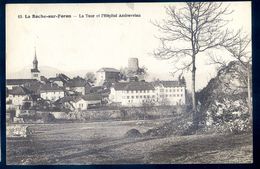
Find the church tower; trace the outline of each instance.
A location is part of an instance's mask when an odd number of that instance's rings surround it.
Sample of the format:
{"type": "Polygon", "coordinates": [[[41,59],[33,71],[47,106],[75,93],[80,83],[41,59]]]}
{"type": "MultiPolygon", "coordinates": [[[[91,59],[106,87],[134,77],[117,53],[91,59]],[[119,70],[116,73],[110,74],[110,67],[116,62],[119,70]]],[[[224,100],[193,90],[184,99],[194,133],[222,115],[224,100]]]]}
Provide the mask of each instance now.
{"type": "Polygon", "coordinates": [[[38,62],[36,52],[36,48],[35,50],[35,54],[33,62],[33,68],[31,70],[31,78],[34,79],[40,80],[40,72],[38,68],[38,62]]]}

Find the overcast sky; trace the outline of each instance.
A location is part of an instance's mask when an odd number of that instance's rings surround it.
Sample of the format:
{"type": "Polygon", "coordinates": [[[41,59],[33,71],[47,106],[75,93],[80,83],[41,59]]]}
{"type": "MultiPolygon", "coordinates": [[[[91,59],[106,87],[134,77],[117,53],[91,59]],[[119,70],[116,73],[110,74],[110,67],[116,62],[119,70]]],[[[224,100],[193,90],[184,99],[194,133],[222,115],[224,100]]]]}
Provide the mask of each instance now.
{"type": "MultiPolygon", "coordinates": [[[[157,28],[151,24],[150,20],[162,20],[166,16],[164,7],[170,3],[148,3],[126,4],[122,4],[83,4],[35,5],[17,5],[13,4],[7,6],[7,29],[7,53],[6,60],[7,74],[13,73],[19,71],[25,67],[31,68],[34,55],[34,48],[36,47],[39,66],[48,66],[56,68],[62,71],[93,70],[97,70],[102,67],[111,67],[118,68],[127,66],[128,57],[138,57],[140,66],[145,65],[149,72],[163,74],[164,79],[170,76],[169,72],[171,72],[173,64],[169,61],[161,61],[154,58],[150,53],[159,46],[159,41],[154,36],[159,34],[157,28]],[[140,14],[142,17],[106,18],[79,18],[79,14],[88,14],[92,15],[105,14],[140,14]],[[24,18],[26,14],[32,16],[33,14],[42,15],[56,15],[60,14],[73,16],[71,18],[56,19],[50,18],[24,18]],[[18,15],[22,15],[24,17],[18,20],[18,15]]],[[[235,29],[241,28],[251,34],[251,2],[232,2],[229,7],[235,11],[229,16],[233,19],[228,26],[235,29]]],[[[199,79],[196,85],[198,89],[204,86],[211,77],[215,75],[215,69],[210,66],[204,66],[207,61],[206,56],[202,56],[197,62],[197,74],[199,79]]],[[[179,3],[171,3],[171,5],[179,5],[179,3]]]]}

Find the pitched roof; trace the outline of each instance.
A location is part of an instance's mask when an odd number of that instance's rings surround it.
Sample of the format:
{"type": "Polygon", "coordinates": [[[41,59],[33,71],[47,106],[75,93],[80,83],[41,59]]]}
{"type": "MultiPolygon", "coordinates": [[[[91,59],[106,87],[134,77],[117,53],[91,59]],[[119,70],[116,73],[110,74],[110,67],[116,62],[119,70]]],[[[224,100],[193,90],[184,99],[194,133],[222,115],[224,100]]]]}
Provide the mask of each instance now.
{"type": "Polygon", "coordinates": [[[76,96],[67,96],[63,97],[57,100],[55,103],[62,103],[69,102],[75,100],[76,96]]]}
{"type": "Polygon", "coordinates": [[[156,86],[160,85],[160,84],[164,86],[165,87],[179,87],[184,86],[184,84],[180,84],[179,81],[157,81],[152,83],[154,84],[152,85],[156,86]]]}
{"type": "Polygon", "coordinates": [[[82,78],[78,77],[76,78],[74,78],[68,81],[65,85],[67,87],[89,87],[90,89],[91,85],[87,82],[86,81],[86,80],[82,78]]]}
{"type": "Polygon", "coordinates": [[[9,92],[8,94],[13,95],[26,95],[30,94],[29,90],[28,90],[25,88],[21,86],[17,86],[17,87],[12,88],[9,92]]]}
{"type": "Polygon", "coordinates": [[[37,94],[39,90],[43,84],[41,82],[37,81],[30,81],[32,82],[28,82],[24,84],[24,87],[28,90],[36,94],[37,94]]]}
{"type": "Polygon", "coordinates": [[[115,83],[114,85],[114,89],[117,90],[125,90],[129,91],[136,90],[154,90],[154,87],[151,83],[145,82],[138,81],[140,82],[135,82],[119,83],[115,83]]]}
{"type": "Polygon", "coordinates": [[[162,83],[164,87],[173,87],[180,86],[179,81],[161,81],[161,83],[162,83]]]}
{"type": "Polygon", "coordinates": [[[62,98],[61,98],[55,102],[58,103],[73,102],[77,102],[81,100],[82,99],[86,101],[93,101],[100,100],[102,99],[101,95],[97,94],[87,94],[89,95],[75,96],[66,96],[62,98]]]}
{"type": "Polygon", "coordinates": [[[89,94],[82,96],[83,99],[87,101],[100,100],[102,99],[102,96],[99,94],[91,93],[93,94],[89,94]]]}
{"type": "Polygon", "coordinates": [[[96,72],[114,72],[119,73],[120,71],[114,68],[110,68],[104,67],[100,69],[96,72]]]}
{"type": "Polygon", "coordinates": [[[62,81],[60,77],[52,77],[48,79],[50,80],[48,81],[62,81]]]}
{"type": "Polygon", "coordinates": [[[124,88],[130,83],[128,82],[123,82],[119,83],[115,83],[112,87],[116,90],[126,90],[124,88]]]}
{"type": "Polygon", "coordinates": [[[63,74],[57,74],[57,76],[56,77],[52,77],[48,79],[51,81],[62,81],[64,83],[68,82],[70,79],[70,78],[63,74]]]}
{"type": "Polygon", "coordinates": [[[63,91],[57,84],[51,83],[47,83],[43,85],[40,87],[40,92],[53,91],[63,91]]]}
{"type": "Polygon", "coordinates": [[[20,85],[24,84],[28,82],[37,81],[36,79],[7,79],[6,82],[7,85],[20,85]]]}

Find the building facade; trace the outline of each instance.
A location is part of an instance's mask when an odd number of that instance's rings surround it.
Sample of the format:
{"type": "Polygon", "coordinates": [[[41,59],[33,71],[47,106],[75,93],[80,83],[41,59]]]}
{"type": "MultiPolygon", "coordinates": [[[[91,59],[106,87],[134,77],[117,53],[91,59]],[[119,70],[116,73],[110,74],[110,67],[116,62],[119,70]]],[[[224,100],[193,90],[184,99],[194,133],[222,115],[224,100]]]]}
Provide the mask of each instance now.
{"type": "Polygon", "coordinates": [[[9,106],[10,105],[14,106],[14,108],[19,109],[21,109],[24,104],[29,100],[30,100],[30,93],[26,88],[19,86],[17,87],[15,87],[8,92],[8,97],[6,98],[6,102],[9,106]]]}
{"type": "Polygon", "coordinates": [[[80,77],[76,77],[70,80],[64,85],[66,90],[69,90],[82,94],[80,95],[84,95],[90,92],[91,86],[86,80],[80,77]]]}
{"type": "Polygon", "coordinates": [[[178,81],[157,81],[159,82],[154,82],[153,85],[155,88],[155,90],[157,101],[160,105],[182,105],[186,104],[186,87],[185,83],[181,83],[178,81]]]}
{"type": "Polygon", "coordinates": [[[109,96],[109,100],[113,103],[118,103],[123,106],[141,106],[148,103],[155,105],[182,105],[186,104],[186,88],[185,84],[178,83],[180,82],[178,81],[159,81],[154,83],[142,82],[134,82],[116,83],[111,87],[111,91],[109,96]]]}
{"type": "Polygon", "coordinates": [[[96,106],[100,106],[101,104],[102,97],[100,95],[96,94],[87,94],[89,95],[75,96],[66,96],[58,100],[57,99],[56,105],[60,105],[58,106],[63,107],[69,109],[73,111],[74,110],[86,110],[90,107],[96,106]]]}
{"type": "Polygon", "coordinates": [[[96,77],[97,79],[96,81],[96,85],[103,85],[104,82],[117,82],[119,80],[119,76],[120,72],[119,70],[112,68],[103,68],[99,69],[96,73],[96,77]]]}
{"type": "Polygon", "coordinates": [[[122,83],[118,83],[114,84],[115,85],[111,87],[111,92],[109,96],[109,100],[112,102],[119,103],[123,106],[141,106],[146,103],[150,102],[154,102],[156,101],[156,97],[155,88],[150,83],[146,82],[126,82],[122,83]]]}
{"type": "Polygon", "coordinates": [[[59,99],[64,97],[65,96],[64,92],[58,85],[51,83],[43,85],[42,85],[40,89],[40,97],[45,100],[49,100],[53,102],[58,100],[59,99]]]}

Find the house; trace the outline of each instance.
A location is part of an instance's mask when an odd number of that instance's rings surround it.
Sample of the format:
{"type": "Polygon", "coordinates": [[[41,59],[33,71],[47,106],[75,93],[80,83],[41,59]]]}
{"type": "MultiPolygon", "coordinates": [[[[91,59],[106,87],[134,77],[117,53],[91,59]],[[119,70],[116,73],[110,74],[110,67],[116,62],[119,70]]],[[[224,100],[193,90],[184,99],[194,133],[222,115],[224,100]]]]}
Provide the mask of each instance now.
{"type": "Polygon", "coordinates": [[[31,104],[30,97],[30,91],[29,91],[25,88],[21,86],[17,86],[19,87],[14,87],[10,90],[8,92],[8,97],[6,99],[6,103],[11,105],[18,109],[21,109],[24,104],[27,103],[31,104]]]}
{"type": "Polygon", "coordinates": [[[64,97],[65,93],[64,95],[64,90],[60,88],[57,84],[53,83],[48,83],[43,85],[42,85],[40,89],[39,88],[40,97],[44,99],[45,100],[49,100],[53,102],[63,97],[64,97]]]}
{"type": "Polygon", "coordinates": [[[65,83],[67,83],[70,79],[70,78],[63,74],[57,74],[56,77],[52,77],[48,79],[50,81],[48,82],[55,83],[60,87],[63,87],[65,83]]]}
{"type": "Polygon", "coordinates": [[[87,94],[89,95],[82,96],[75,98],[72,102],[73,107],[77,110],[86,110],[91,107],[100,106],[101,104],[101,96],[94,94],[87,94]]]}
{"type": "Polygon", "coordinates": [[[154,86],[150,83],[141,81],[142,82],[133,82],[135,81],[131,82],[115,83],[111,88],[111,92],[109,96],[109,100],[113,102],[120,103],[121,103],[122,106],[140,106],[145,103],[154,101],[155,103],[156,99],[156,95],[154,86]]]}
{"type": "Polygon", "coordinates": [[[72,102],[72,106],[73,104],[74,109],[79,110],[87,110],[88,106],[88,101],[81,97],[79,97],[75,98],[72,102]]]}
{"type": "Polygon", "coordinates": [[[73,110],[86,110],[91,107],[100,106],[101,104],[101,96],[97,94],[86,94],[88,95],[76,96],[67,96],[56,101],[55,104],[62,108],[73,110]]]}
{"type": "Polygon", "coordinates": [[[102,100],[102,96],[100,94],[92,93],[93,94],[88,94],[84,96],[82,96],[83,99],[88,102],[88,106],[87,108],[97,107],[101,105],[102,100]]]}
{"type": "Polygon", "coordinates": [[[63,87],[64,83],[58,75],[57,77],[53,77],[48,79],[50,83],[56,83],[59,87],[63,87]]]}
{"type": "Polygon", "coordinates": [[[116,82],[120,79],[119,78],[120,71],[114,68],[103,68],[99,69],[96,73],[96,79],[97,77],[96,84],[99,85],[103,85],[104,82],[116,82]]]}
{"type": "Polygon", "coordinates": [[[77,78],[74,78],[70,80],[64,85],[66,90],[69,90],[77,92],[80,94],[84,95],[88,93],[90,93],[91,85],[87,82],[86,81],[86,80],[80,77],[75,77],[77,78]]]}
{"type": "Polygon", "coordinates": [[[40,97],[40,90],[39,90],[43,84],[44,83],[42,83],[39,81],[30,81],[32,82],[27,82],[22,86],[25,88],[30,91],[31,95],[34,95],[40,97]]]}
{"type": "Polygon", "coordinates": [[[6,87],[10,90],[14,87],[22,86],[26,83],[34,82],[38,80],[34,79],[7,79],[6,82],[6,87]]]}

